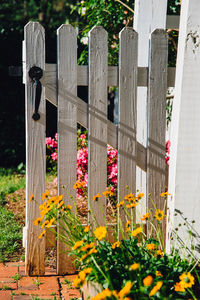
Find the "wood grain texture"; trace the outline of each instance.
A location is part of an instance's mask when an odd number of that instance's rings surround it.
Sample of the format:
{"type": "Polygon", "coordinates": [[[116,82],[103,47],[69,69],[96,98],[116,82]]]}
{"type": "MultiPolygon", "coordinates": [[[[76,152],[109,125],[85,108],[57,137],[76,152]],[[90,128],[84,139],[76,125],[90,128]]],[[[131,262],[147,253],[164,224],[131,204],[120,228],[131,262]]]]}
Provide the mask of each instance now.
{"type": "MultiPolygon", "coordinates": [[[[119,61],[119,113],[118,136],[118,202],[120,202],[128,192],[125,185],[128,185],[133,194],[136,192],[136,148],[137,144],[136,140],[137,124],[137,84],[138,42],[138,34],[131,28],[125,27],[120,33],[119,38],[120,38],[119,61]]],[[[120,215],[125,227],[125,215],[123,214],[124,210],[121,210],[120,215]]]]}
{"type": "MultiPolygon", "coordinates": [[[[77,148],[77,106],[76,101],[72,100],[68,95],[69,93],[76,96],[77,92],[77,43],[76,30],[70,25],[63,25],[57,30],[58,40],[58,49],[57,53],[58,61],[58,194],[63,195],[64,203],[69,204],[73,206],[73,202],[69,195],[69,194],[75,198],[76,194],[73,186],[76,181],[76,170],[77,148]]],[[[66,245],[58,239],[57,246],[57,271],[59,275],[68,273],[73,271],[72,258],[66,255],[66,251],[69,251],[66,245]]],[[[58,232],[62,234],[61,228],[58,228],[58,232]]]]}
{"type": "Polygon", "coordinates": [[[106,190],[107,184],[107,84],[108,70],[107,66],[108,62],[107,32],[100,26],[96,26],[89,32],[89,105],[88,134],[88,207],[94,211],[98,225],[105,225],[104,217],[106,213],[106,199],[102,196],[98,203],[92,200],[93,196],[106,190]]]}
{"type": "MultiPolygon", "coordinates": [[[[183,217],[188,219],[191,226],[191,232],[196,232],[199,236],[200,220],[199,216],[200,214],[199,196],[200,184],[200,150],[200,104],[199,100],[200,88],[200,34],[199,18],[200,12],[200,2],[197,0],[192,1],[186,0],[182,2],[180,22],[180,28],[178,46],[177,66],[176,73],[175,93],[173,108],[170,139],[172,144],[170,151],[169,180],[169,191],[172,195],[168,200],[168,209],[167,249],[170,253],[170,246],[171,242],[170,237],[172,231],[179,223],[183,223],[182,219],[178,214],[174,219],[174,209],[178,209],[183,213],[183,217]],[[192,220],[196,220],[194,224],[191,223],[192,220]]],[[[191,242],[194,247],[199,243],[199,239],[191,238],[188,234],[186,225],[179,228],[178,234],[190,250],[191,242]]],[[[198,260],[200,256],[199,252],[191,250],[198,260]]]]}
{"type": "MultiPolygon", "coordinates": [[[[150,193],[153,200],[157,208],[163,209],[163,198],[160,197],[160,193],[165,191],[165,176],[166,172],[165,153],[166,116],[166,102],[167,80],[167,70],[168,48],[168,35],[164,30],[158,29],[151,34],[149,76],[148,103],[148,137],[147,160],[147,196],[150,193]]],[[[151,200],[149,200],[148,205],[149,210],[154,207],[151,200]]]]}
{"type": "Polygon", "coordinates": [[[42,232],[39,226],[34,226],[33,221],[40,216],[39,211],[39,206],[42,202],[42,193],[45,192],[46,176],[46,152],[45,137],[46,117],[45,92],[43,87],[39,109],[40,118],[37,122],[32,119],[35,106],[35,87],[33,82],[28,75],[29,69],[34,66],[38,66],[44,70],[45,66],[45,36],[43,27],[38,22],[29,22],[25,27],[24,31],[25,35],[24,40],[24,69],[25,73],[24,77],[25,83],[25,100],[26,122],[26,222],[27,238],[25,242],[25,257],[26,275],[43,275],[45,272],[44,257],[45,259],[45,238],[38,239],[38,237],[42,232]],[[35,201],[29,202],[30,197],[33,193],[35,201]]]}
{"type": "MultiPolygon", "coordinates": [[[[42,79],[41,80],[42,84],[45,86],[46,90],[46,97],[52,104],[57,105],[57,98],[56,85],[57,75],[56,64],[46,64],[44,75],[42,79]]],[[[80,86],[88,86],[88,82],[89,78],[88,73],[88,66],[79,66],[78,64],[77,69],[77,85],[80,86]]],[[[119,75],[118,77],[119,70],[118,66],[108,66],[108,86],[119,86],[119,75]]],[[[138,74],[137,83],[138,87],[147,87],[148,85],[148,67],[138,67],[138,74]]],[[[174,87],[175,81],[175,68],[173,67],[168,67],[168,87],[174,87]]]]}

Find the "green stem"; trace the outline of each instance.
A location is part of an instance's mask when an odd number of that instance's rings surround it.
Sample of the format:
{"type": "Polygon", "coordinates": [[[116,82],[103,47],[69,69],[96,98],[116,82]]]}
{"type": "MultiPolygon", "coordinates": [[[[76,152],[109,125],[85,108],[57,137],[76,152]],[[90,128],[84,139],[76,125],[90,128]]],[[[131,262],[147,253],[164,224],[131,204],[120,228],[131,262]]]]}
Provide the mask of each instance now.
{"type": "Polygon", "coordinates": [[[163,234],[161,228],[160,223],[158,223],[158,230],[161,242],[162,250],[164,251],[165,248],[164,243],[163,234]]]}
{"type": "Polygon", "coordinates": [[[200,257],[196,262],[192,268],[189,272],[191,273],[193,271],[200,261],[200,257]]]}
{"type": "Polygon", "coordinates": [[[193,290],[191,290],[187,288],[187,291],[190,293],[194,300],[198,300],[197,299],[192,291],[193,290]]]}
{"type": "Polygon", "coordinates": [[[105,279],[108,283],[109,285],[110,283],[110,281],[109,280],[99,266],[96,261],[93,255],[91,257],[96,267],[105,279]]]}
{"type": "Polygon", "coordinates": [[[120,215],[120,211],[118,207],[118,225],[119,231],[121,234],[124,240],[125,238],[124,232],[122,228],[123,228],[122,225],[122,221],[120,215]]]}

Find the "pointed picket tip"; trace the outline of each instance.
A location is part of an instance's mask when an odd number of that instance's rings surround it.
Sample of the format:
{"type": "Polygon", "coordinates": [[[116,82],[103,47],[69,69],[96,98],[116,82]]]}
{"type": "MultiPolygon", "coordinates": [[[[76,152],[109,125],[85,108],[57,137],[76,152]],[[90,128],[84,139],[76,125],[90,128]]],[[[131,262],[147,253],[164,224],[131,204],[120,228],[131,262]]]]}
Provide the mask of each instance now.
{"type": "Polygon", "coordinates": [[[37,29],[44,32],[45,30],[43,26],[38,22],[29,21],[24,27],[24,31],[26,31],[24,32],[32,30],[35,31],[37,29]]]}
{"type": "Polygon", "coordinates": [[[154,30],[153,30],[151,34],[152,35],[168,35],[168,34],[165,29],[158,28],[154,30]]]}
{"type": "Polygon", "coordinates": [[[106,30],[101,26],[94,26],[89,32],[89,36],[94,35],[98,35],[107,36],[108,34],[106,30]]]}
{"type": "Polygon", "coordinates": [[[120,38],[122,35],[133,36],[134,38],[138,37],[138,33],[131,27],[125,27],[120,31],[119,36],[120,38]]]}
{"type": "Polygon", "coordinates": [[[75,28],[70,24],[62,24],[57,30],[57,35],[60,34],[64,33],[68,33],[73,34],[77,36],[77,32],[76,28],[75,28]]]}
{"type": "Polygon", "coordinates": [[[150,36],[150,40],[153,42],[155,40],[165,40],[167,44],[168,42],[168,34],[166,30],[162,29],[158,29],[160,28],[156,29],[153,31],[152,32],[150,36]]]}

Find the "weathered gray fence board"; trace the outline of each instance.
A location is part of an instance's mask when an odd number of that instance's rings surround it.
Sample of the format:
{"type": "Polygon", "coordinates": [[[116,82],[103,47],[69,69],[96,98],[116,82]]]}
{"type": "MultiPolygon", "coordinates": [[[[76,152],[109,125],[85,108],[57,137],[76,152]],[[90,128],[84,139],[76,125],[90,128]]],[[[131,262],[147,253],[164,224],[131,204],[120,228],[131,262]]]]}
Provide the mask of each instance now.
{"type": "MultiPolygon", "coordinates": [[[[76,101],[72,100],[68,95],[69,93],[76,96],[77,92],[77,48],[77,43],[76,30],[70,25],[62,25],[58,30],[58,84],[58,194],[63,196],[63,200],[66,205],[68,204],[73,205],[73,202],[69,195],[69,194],[75,198],[76,194],[73,186],[76,181],[76,170],[77,148],[77,106],[76,101]]],[[[72,260],[70,260],[64,251],[69,250],[67,246],[58,239],[57,246],[57,271],[59,275],[71,272],[73,269],[72,260]]],[[[60,228],[57,229],[60,233],[60,228]]]]}
{"type": "Polygon", "coordinates": [[[95,211],[95,215],[98,223],[102,225],[105,223],[102,211],[105,216],[106,210],[106,201],[105,197],[101,196],[99,204],[92,200],[93,196],[106,190],[107,184],[107,76],[108,72],[107,63],[108,52],[107,39],[107,32],[101,27],[97,26],[92,29],[89,34],[89,105],[88,136],[88,200],[89,208],[95,211]],[[100,204],[103,210],[99,207],[100,204]]]}
{"type": "Polygon", "coordinates": [[[35,87],[33,82],[28,75],[29,69],[34,66],[39,67],[44,70],[45,66],[45,35],[43,27],[38,22],[29,22],[25,27],[24,51],[25,77],[24,75],[25,85],[26,124],[26,232],[25,255],[25,259],[26,273],[29,275],[43,275],[45,272],[45,266],[44,262],[45,256],[45,238],[38,239],[38,237],[42,231],[39,226],[34,226],[33,221],[40,216],[38,207],[42,202],[42,195],[45,191],[46,177],[46,153],[45,138],[46,116],[45,112],[46,108],[45,101],[45,92],[43,87],[39,109],[40,118],[38,121],[34,121],[32,117],[35,107],[35,87]],[[34,195],[34,201],[28,202],[32,194],[34,195]]]}
{"type": "MultiPolygon", "coordinates": [[[[125,27],[120,33],[119,67],[119,113],[118,136],[118,203],[122,200],[127,193],[126,185],[128,185],[130,190],[134,193],[136,192],[136,144],[137,146],[136,137],[137,115],[137,80],[138,38],[137,33],[131,28],[125,27]]],[[[120,213],[122,221],[125,221],[122,209],[120,213]]]]}
{"type": "MultiPolygon", "coordinates": [[[[155,203],[157,208],[163,209],[163,198],[160,197],[160,193],[165,191],[165,173],[166,175],[165,151],[166,118],[166,101],[167,79],[167,62],[168,40],[168,36],[165,30],[158,29],[153,32],[151,36],[150,55],[149,78],[148,101],[148,137],[147,160],[147,196],[150,192],[152,198],[155,203]]],[[[148,208],[153,208],[152,202],[150,199],[148,203],[148,208]]]]}
{"type": "MultiPolygon", "coordinates": [[[[136,0],[134,8],[135,13],[134,16],[134,28],[138,33],[138,67],[149,67],[149,38],[152,31],[157,28],[165,28],[166,22],[167,4],[167,0],[136,0]]],[[[138,116],[137,123],[137,139],[143,146],[147,147],[147,95],[148,83],[146,88],[138,85],[137,94],[138,92],[137,111],[138,116]]],[[[141,170],[140,168],[136,168],[136,179],[137,189],[144,193],[144,198],[140,201],[142,205],[137,207],[137,220],[139,221],[142,214],[146,213],[147,205],[146,180],[146,173],[141,170]]]]}

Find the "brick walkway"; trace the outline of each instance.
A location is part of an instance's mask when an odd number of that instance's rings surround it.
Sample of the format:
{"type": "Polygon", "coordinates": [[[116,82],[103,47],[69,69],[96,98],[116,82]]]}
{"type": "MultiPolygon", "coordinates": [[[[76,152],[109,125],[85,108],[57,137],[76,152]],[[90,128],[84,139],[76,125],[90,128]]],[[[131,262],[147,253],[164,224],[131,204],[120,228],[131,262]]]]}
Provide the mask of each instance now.
{"type": "Polygon", "coordinates": [[[73,278],[74,280],[75,275],[60,276],[56,276],[55,270],[49,269],[51,268],[46,268],[45,276],[39,277],[29,277],[25,275],[24,267],[24,263],[19,262],[15,263],[8,263],[4,265],[0,263],[0,300],[29,300],[52,299],[56,300],[60,299],[64,300],[77,299],[82,299],[79,290],[73,288],[72,283],[73,278]]]}

